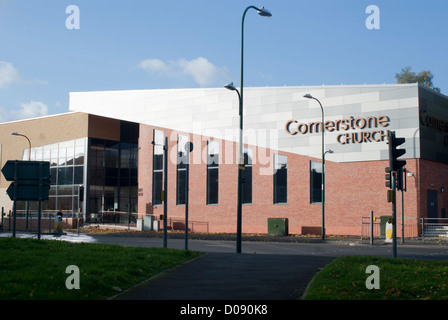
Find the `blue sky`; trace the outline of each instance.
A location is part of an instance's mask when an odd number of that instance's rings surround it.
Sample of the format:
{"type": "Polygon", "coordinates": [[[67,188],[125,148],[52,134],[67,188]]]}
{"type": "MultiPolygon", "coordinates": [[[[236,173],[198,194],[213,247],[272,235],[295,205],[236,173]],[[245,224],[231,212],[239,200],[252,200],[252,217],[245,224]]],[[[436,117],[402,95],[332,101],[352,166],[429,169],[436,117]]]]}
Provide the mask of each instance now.
{"type": "Polygon", "coordinates": [[[448,10],[448,0],[413,1],[405,0],[319,0],[312,1],[290,0],[226,0],[155,1],[151,0],[0,0],[0,122],[68,112],[69,92],[107,90],[219,87],[232,80],[238,87],[240,80],[240,59],[241,19],[245,8],[250,5],[267,7],[273,15],[269,18],[261,17],[253,10],[248,11],[245,22],[245,53],[244,86],[272,86],[345,85],[396,83],[395,76],[404,66],[411,66],[413,71],[432,70],[434,83],[444,94],[448,94],[448,51],[446,14],[448,10]],[[80,29],[67,29],[66,20],[72,16],[65,11],[70,4],[79,7],[80,29]],[[365,13],[368,5],[376,5],[379,10],[379,29],[367,29],[366,22],[372,13],[365,13]]]}

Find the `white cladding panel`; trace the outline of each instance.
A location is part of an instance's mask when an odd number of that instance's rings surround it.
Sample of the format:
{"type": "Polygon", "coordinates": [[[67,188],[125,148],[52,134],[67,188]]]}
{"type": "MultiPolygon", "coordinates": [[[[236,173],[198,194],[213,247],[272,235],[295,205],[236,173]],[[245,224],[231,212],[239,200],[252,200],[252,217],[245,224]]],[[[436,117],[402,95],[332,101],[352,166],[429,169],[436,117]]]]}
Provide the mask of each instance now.
{"type": "MultiPolygon", "coordinates": [[[[404,158],[416,158],[420,157],[419,140],[419,93],[417,84],[403,85],[321,86],[317,87],[276,87],[244,88],[244,135],[245,143],[313,157],[321,159],[322,147],[322,134],[320,127],[322,112],[318,102],[302,97],[308,93],[320,101],[324,110],[324,122],[327,126],[325,133],[325,150],[331,149],[335,152],[326,156],[328,160],[341,162],[383,160],[388,159],[388,145],[384,136],[388,130],[396,131],[396,136],[406,138],[404,158]],[[285,128],[286,122],[294,120],[289,128],[294,135],[288,134],[285,128]]],[[[223,88],[206,89],[133,90],[122,91],[82,92],[70,93],[70,110],[83,112],[217,138],[239,142],[239,132],[238,95],[223,88]]]]}

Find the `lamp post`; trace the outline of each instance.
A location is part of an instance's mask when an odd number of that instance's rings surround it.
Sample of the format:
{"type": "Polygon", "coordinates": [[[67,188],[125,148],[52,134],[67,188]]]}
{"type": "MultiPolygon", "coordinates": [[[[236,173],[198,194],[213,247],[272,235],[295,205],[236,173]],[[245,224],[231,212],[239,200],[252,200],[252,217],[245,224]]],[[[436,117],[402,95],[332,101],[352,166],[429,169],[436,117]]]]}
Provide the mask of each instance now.
{"type": "Polygon", "coordinates": [[[322,130],[322,149],[321,153],[322,157],[322,187],[321,185],[322,191],[322,229],[321,233],[322,235],[322,239],[325,239],[325,140],[324,115],[324,111],[323,107],[321,103],[318,99],[314,97],[310,94],[306,94],[302,97],[309,99],[313,99],[316,100],[319,104],[321,109],[322,117],[321,132],[322,130]]]}
{"type": "Polygon", "coordinates": [[[241,30],[241,70],[240,74],[241,78],[240,83],[240,92],[234,87],[233,83],[229,83],[225,88],[238,92],[239,102],[240,129],[239,136],[239,153],[238,176],[238,195],[237,218],[236,252],[241,254],[241,244],[242,222],[242,170],[244,170],[243,140],[243,81],[244,59],[244,23],[246,14],[249,9],[256,9],[259,15],[265,17],[272,17],[271,13],[263,7],[259,8],[254,6],[248,6],[245,10],[242,17],[241,30]]]}
{"type": "Polygon", "coordinates": [[[326,188],[325,181],[325,155],[328,153],[332,154],[334,152],[330,149],[326,151],[325,151],[322,158],[323,159],[322,170],[322,239],[326,238],[325,237],[325,195],[326,197],[325,190],[325,186],[326,188]]]}
{"type": "MultiPolygon", "coordinates": [[[[11,135],[16,136],[20,136],[26,138],[29,144],[28,159],[28,161],[31,161],[31,144],[30,140],[27,136],[16,132],[12,132],[11,135]]],[[[29,212],[29,201],[26,201],[26,227],[25,225],[26,230],[28,230],[28,226],[29,212]]],[[[14,214],[15,216],[15,213],[14,214]]]]}
{"type": "Polygon", "coordinates": [[[22,134],[20,134],[16,132],[12,132],[11,135],[17,136],[21,136],[26,138],[28,140],[29,146],[29,156],[28,154],[29,158],[28,156],[29,160],[28,158],[29,162],[31,159],[31,144],[30,139],[26,136],[22,134]]]}

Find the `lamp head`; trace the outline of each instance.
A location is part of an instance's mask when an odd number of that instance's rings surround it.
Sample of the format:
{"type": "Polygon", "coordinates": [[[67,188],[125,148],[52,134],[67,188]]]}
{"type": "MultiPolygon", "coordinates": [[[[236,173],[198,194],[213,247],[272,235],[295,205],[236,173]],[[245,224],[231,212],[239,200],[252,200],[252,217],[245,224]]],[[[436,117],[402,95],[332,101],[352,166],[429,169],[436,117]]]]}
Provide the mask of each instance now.
{"type": "Polygon", "coordinates": [[[20,135],[16,132],[12,132],[11,135],[17,136],[20,135]]]}
{"type": "Polygon", "coordinates": [[[308,93],[309,94],[306,94],[303,96],[304,98],[313,99],[313,96],[312,95],[308,93]]]}
{"type": "Polygon", "coordinates": [[[261,16],[266,17],[270,17],[272,16],[271,12],[263,7],[262,7],[258,10],[258,14],[261,16]]]}
{"type": "Polygon", "coordinates": [[[237,90],[233,83],[234,82],[231,82],[229,83],[224,86],[226,89],[234,91],[237,90]]]}

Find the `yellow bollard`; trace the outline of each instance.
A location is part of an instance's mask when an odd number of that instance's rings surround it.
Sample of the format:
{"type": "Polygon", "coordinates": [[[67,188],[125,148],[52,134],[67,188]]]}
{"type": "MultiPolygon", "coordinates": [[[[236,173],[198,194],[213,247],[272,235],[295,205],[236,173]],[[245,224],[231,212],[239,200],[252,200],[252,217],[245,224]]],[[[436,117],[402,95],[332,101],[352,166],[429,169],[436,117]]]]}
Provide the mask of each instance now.
{"type": "Polygon", "coordinates": [[[386,224],[386,230],[385,228],[386,233],[386,237],[385,242],[389,242],[388,243],[392,242],[392,238],[393,232],[392,227],[392,223],[388,222],[386,224]]]}
{"type": "Polygon", "coordinates": [[[57,214],[55,224],[55,234],[62,234],[62,213],[60,210],[57,214]]]}

